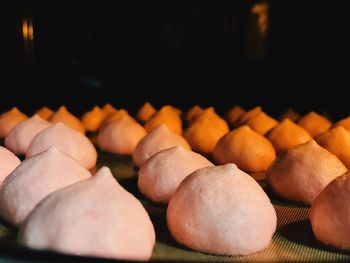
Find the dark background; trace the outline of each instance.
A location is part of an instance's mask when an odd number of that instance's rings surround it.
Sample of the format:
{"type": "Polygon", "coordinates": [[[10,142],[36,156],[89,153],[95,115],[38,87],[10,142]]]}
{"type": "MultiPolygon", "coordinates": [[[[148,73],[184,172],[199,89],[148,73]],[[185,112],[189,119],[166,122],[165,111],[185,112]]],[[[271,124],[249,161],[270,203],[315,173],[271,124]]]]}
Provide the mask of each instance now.
{"type": "Polygon", "coordinates": [[[20,1],[14,0],[0,8],[1,33],[0,60],[1,66],[1,113],[16,105],[25,112],[30,113],[44,105],[57,109],[59,105],[65,104],[72,111],[79,114],[97,104],[112,103],[118,108],[124,107],[132,112],[148,100],[158,107],[165,104],[171,104],[186,109],[194,104],[205,106],[214,105],[220,113],[237,104],[247,109],[260,104],[265,111],[275,116],[290,107],[303,114],[311,110],[330,113],[335,120],[350,114],[347,92],[349,81],[347,52],[350,46],[347,39],[349,31],[348,23],[349,15],[344,1],[253,1],[246,0],[228,1],[134,1],[20,1]],[[257,25],[257,16],[251,13],[252,6],[262,2],[269,4],[268,32],[261,39],[257,25]],[[23,19],[33,19],[34,39],[30,43],[25,41],[22,34],[23,19]]]}

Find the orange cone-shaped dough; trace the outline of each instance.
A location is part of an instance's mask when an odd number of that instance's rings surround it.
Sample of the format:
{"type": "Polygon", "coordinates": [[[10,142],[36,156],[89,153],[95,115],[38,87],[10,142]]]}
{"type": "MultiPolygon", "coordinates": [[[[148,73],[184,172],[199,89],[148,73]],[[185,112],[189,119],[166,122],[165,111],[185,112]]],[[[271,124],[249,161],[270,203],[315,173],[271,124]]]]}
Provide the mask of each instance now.
{"type": "Polygon", "coordinates": [[[240,126],[243,125],[251,118],[255,115],[261,112],[262,112],[262,108],[259,106],[257,106],[241,115],[241,116],[238,121],[238,125],[236,126],[240,126]]]}
{"type": "Polygon", "coordinates": [[[336,127],[341,126],[343,127],[349,131],[350,131],[350,116],[348,117],[343,119],[337,122],[334,126],[336,127]]]}
{"type": "Polygon", "coordinates": [[[349,204],[350,196],[350,174],[349,172],[337,178],[327,185],[327,186],[317,197],[312,205],[310,212],[310,220],[313,232],[318,240],[327,245],[329,245],[346,250],[350,250],[350,202],[349,204]]]}
{"type": "Polygon", "coordinates": [[[189,124],[192,124],[195,119],[197,119],[203,112],[205,110],[198,105],[194,105],[191,109],[190,108],[186,115],[186,119],[189,124]]]}
{"type": "Polygon", "coordinates": [[[46,120],[42,119],[39,115],[35,114],[30,118],[20,123],[13,128],[5,138],[5,146],[13,152],[17,154],[25,154],[30,144],[36,135],[47,128],[51,127],[52,123],[46,120]]]}
{"type": "Polygon", "coordinates": [[[129,116],[128,111],[127,111],[124,109],[119,109],[121,110],[117,110],[113,113],[108,116],[103,123],[100,128],[101,128],[109,124],[122,118],[126,116],[129,116]]]}
{"type": "Polygon", "coordinates": [[[20,230],[19,237],[20,243],[34,249],[51,250],[70,254],[108,258],[120,260],[125,259],[136,261],[145,261],[150,259],[155,241],[155,233],[153,225],[146,210],[139,201],[116,181],[107,167],[102,167],[93,178],[74,184],[57,191],[43,200],[33,212],[20,230]]]}
{"type": "Polygon", "coordinates": [[[301,116],[292,109],[288,109],[285,113],[283,113],[279,119],[281,120],[279,121],[282,121],[288,118],[289,119],[294,122],[297,122],[300,118],[301,116]]]}
{"type": "Polygon", "coordinates": [[[265,249],[269,244],[276,229],[276,213],[268,197],[256,181],[247,174],[240,170],[233,164],[207,167],[195,171],[184,179],[170,201],[166,213],[167,222],[170,232],[178,242],[197,251],[209,253],[228,255],[248,255],[265,249]]]}
{"type": "Polygon", "coordinates": [[[302,202],[310,206],[316,197],[332,180],[346,172],[348,170],[343,163],[333,154],[319,145],[313,140],[311,140],[303,144],[294,147],[279,155],[276,160],[267,171],[266,175],[268,183],[275,193],[276,193],[280,196],[293,201],[302,202]]]}
{"type": "Polygon", "coordinates": [[[282,152],[288,149],[312,139],[312,137],[305,129],[298,125],[288,119],[286,119],[280,123],[271,130],[267,135],[267,137],[273,145],[277,152],[282,152]]]}
{"type": "Polygon", "coordinates": [[[127,115],[105,126],[100,130],[97,138],[97,142],[100,148],[101,149],[108,152],[124,155],[131,155],[139,141],[143,138],[146,134],[144,127],[137,122],[131,117],[127,115]]]}
{"type": "Polygon", "coordinates": [[[97,106],[95,106],[92,110],[85,113],[82,118],[82,122],[86,130],[90,132],[94,132],[98,130],[101,125],[106,118],[107,117],[105,112],[100,108],[97,106]]]}
{"type": "Polygon", "coordinates": [[[40,116],[41,118],[45,120],[49,120],[54,113],[54,111],[49,108],[45,106],[43,107],[36,112],[36,114],[40,116]]]}
{"type": "Polygon", "coordinates": [[[0,189],[4,179],[21,163],[20,159],[14,154],[10,151],[4,147],[0,146],[0,189]]]}
{"type": "Polygon", "coordinates": [[[104,105],[102,109],[106,114],[107,116],[114,113],[118,111],[115,107],[108,103],[104,105]]]}
{"type": "Polygon", "coordinates": [[[136,115],[139,120],[144,123],[145,123],[156,113],[156,109],[148,102],[146,102],[139,110],[136,115]]]}
{"type": "Polygon", "coordinates": [[[341,126],[338,126],[328,131],[321,135],[316,139],[319,144],[334,154],[350,169],[350,132],[341,126]]]}
{"type": "Polygon", "coordinates": [[[208,108],[202,113],[186,131],[185,136],[188,141],[193,149],[206,154],[210,154],[214,150],[215,146],[221,137],[226,134],[229,130],[228,125],[225,120],[218,116],[215,112],[213,108],[208,108]]]}
{"type": "Polygon", "coordinates": [[[0,115],[0,138],[2,138],[6,137],[11,130],[13,128],[19,123],[27,119],[28,119],[28,117],[20,111],[19,111],[17,107],[15,107],[10,110],[0,115]]]}
{"type": "Polygon", "coordinates": [[[158,152],[165,149],[180,145],[186,149],[191,149],[191,148],[185,139],[181,136],[177,134],[172,132],[164,123],[154,129],[140,140],[135,149],[133,153],[133,160],[139,168],[145,161],[158,152]]]}
{"type": "Polygon", "coordinates": [[[4,180],[3,185],[0,191],[0,213],[2,217],[12,224],[17,226],[21,224],[40,201],[48,195],[61,188],[74,183],[91,177],[91,173],[76,160],[54,147],[47,148],[47,150],[24,161],[4,180]]]}
{"type": "Polygon", "coordinates": [[[81,121],[75,116],[67,110],[65,106],[61,106],[57,112],[53,114],[51,118],[50,119],[51,122],[54,123],[62,122],[63,123],[69,127],[74,129],[82,133],[85,133],[85,128],[81,121]]]}
{"type": "Polygon", "coordinates": [[[169,129],[173,132],[178,134],[182,134],[182,121],[179,114],[177,110],[172,107],[168,105],[161,108],[145,125],[145,128],[148,133],[161,124],[163,124],[167,125],[169,129]]]}
{"type": "Polygon", "coordinates": [[[248,172],[255,172],[266,171],[267,169],[274,160],[276,156],[275,150],[272,145],[265,137],[249,128],[249,127],[245,125],[230,132],[220,139],[215,148],[213,154],[214,158],[219,164],[234,163],[241,169],[248,172]]]}
{"type": "Polygon", "coordinates": [[[301,118],[298,123],[299,125],[309,132],[312,137],[314,137],[314,138],[330,129],[332,125],[331,121],[321,115],[317,114],[317,113],[312,111],[306,115],[301,118]]]}
{"type": "Polygon", "coordinates": [[[246,113],[246,111],[239,106],[235,106],[228,111],[226,115],[226,118],[228,122],[231,126],[236,127],[238,126],[238,122],[242,115],[246,113]]]}
{"type": "Polygon", "coordinates": [[[260,112],[249,119],[246,123],[250,128],[259,133],[263,135],[264,135],[278,124],[278,123],[276,120],[265,113],[264,112],[260,112]]]}

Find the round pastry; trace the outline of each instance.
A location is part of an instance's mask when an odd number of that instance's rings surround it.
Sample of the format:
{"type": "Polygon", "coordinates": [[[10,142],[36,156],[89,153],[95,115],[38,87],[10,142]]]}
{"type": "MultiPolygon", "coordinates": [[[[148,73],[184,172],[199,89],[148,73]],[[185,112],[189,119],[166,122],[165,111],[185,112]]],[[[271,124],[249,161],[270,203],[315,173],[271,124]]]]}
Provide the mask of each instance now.
{"type": "Polygon", "coordinates": [[[341,126],[345,128],[346,130],[350,131],[350,115],[349,117],[342,119],[335,124],[334,127],[338,127],[341,126]]]}
{"type": "Polygon", "coordinates": [[[181,112],[180,112],[176,109],[168,105],[167,105],[165,106],[164,106],[148,120],[145,126],[146,131],[149,132],[160,125],[163,124],[167,125],[170,130],[175,133],[181,135],[182,133],[182,121],[180,116],[181,112]]]}
{"type": "Polygon", "coordinates": [[[146,134],[145,129],[130,116],[125,116],[120,119],[106,125],[100,130],[97,138],[97,142],[100,148],[105,151],[118,154],[127,155],[131,155],[136,147],[138,143],[146,134]]]}
{"type": "Polygon", "coordinates": [[[228,132],[229,132],[229,127],[225,120],[223,119],[215,113],[214,108],[211,107],[203,111],[192,123],[185,133],[186,138],[193,149],[199,152],[207,154],[211,154],[220,138],[228,132]]]}
{"type": "Polygon", "coordinates": [[[246,111],[239,106],[235,106],[229,110],[226,115],[226,118],[229,124],[233,127],[238,127],[238,122],[242,115],[245,114],[246,111]]]}
{"type": "Polygon", "coordinates": [[[10,150],[15,153],[24,155],[33,139],[37,134],[44,130],[48,128],[53,125],[49,121],[42,119],[39,115],[35,114],[35,115],[28,119],[20,123],[13,128],[5,138],[5,146],[10,150]]]}
{"type": "Polygon", "coordinates": [[[20,225],[39,202],[45,197],[58,189],[74,183],[88,178],[91,176],[90,172],[74,159],[54,147],[50,147],[49,149],[24,161],[9,175],[5,179],[0,191],[0,214],[5,220],[16,226],[20,225]]]}
{"type": "Polygon", "coordinates": [[[301,116],[292,109],[289,109],[281,115],[279,119],[281,122],[286,119],[287,119],[287,118],[291,120],[291,121],[296,123],[300,118],[301,116]]]}
{"type": "Polygon", "coordinates": [[[82,122],[86,130],[90,132],[96,132],[99,128],[107,116],[105,112],[100,108],[97,106],[95,106],[92,110],[85,113],[82,118],[82,122]]]}
{"type": "Polygon", "coordinates": [[[218,164],[234,163],[241,169],[247,172],[257,172],[266,171],[267,169],[277,156],[271,143],[262,135],[254,131],[248,126],[244,125],[230,132],[221,138],[217,144],[213,153],[213,156],[218,164]]]}
{"type": "Polygon", "coordinates": [[[84,166],[89,169],[93,168],[96,164],[97,158],[97,153],[95,148],[91,142],[86,136],[79,132],[73,129],[68,127],[62,123],[57,123],[52,126],[44,130],[37,135],[32,141],[26,152],[26,159],[32,156],[40,153],[46,150],[51,146],[54,146],[79,161],[84,166]]]}
{"type": "Polygon", "coordinates": [[[255,131],[263,135],[264,135],[278,124],[278,123],[276,120],[265,113],[264,112],[260,112],[251,117],[249,120],[247,120],[245,124],[255,131]]]}
{"type": "Polygon", "coordinates": [[[80,132],[84,134],[85,132],[85,128],[82,122],[78,118],[68,111],[66,107],[65,106],[61,106],[58,111],[53,114],[50,119],[51,122],[54,123],[62,122],[63,123],[67,126],[80,132]]]}
{"type": "Polygon", "coordinates": [[[238,121],[237,126],[239,126],[243,125],[251,118],[257,114],[261,112],[262,112],[262,108],[259,106],[257,106],[241,115],[238,121]]]}
{"type": "Polygon", "coordinates": [[[4,147],[0,146],[0,189],[2,184],[2,183],[7,176],[21,163],[20,159],[14,154],[10,151],[4,147]]]}
{"type": "Polygon", "coordinates": [[[343,175],[338,177],[331,182],[327,186],[317,197],[313,203],[310,212],[310,219],[313,232],[318,240],[327,245],[330,245],[341,249],[350,250],[350,206],[349,202],[350,194],[350,173],[348,172],[343,175]]]}
{"type": "Polygon", "coordinates": [[[171,197],[179,185],[186,176],[198,169],[208,166],[212,166],[213,164],[201,155],[192,151],[184,149],[182,146],[176,146],[171,148],[163,150],[155,154],[144,163],[139,170],[138,187],[141,192],[150,199],[155,202],[168,203],[171,197]]]}
{"type": "Polygon", "coordinates": [[[192,173],[184,179],[170,201],[167,210],[167,223],[171,234],[178,242],[197,251],[225,255],[246,255],[261,251],[268,246],[276,229],[276,213],[268,197],[256,181],[247,174],[240,170],[233,164],[202,168],[192,173]]]}
{"type": "Polygon", "coordinates": [[[42,119],[47,120],[49,120],[54,113],[55,112],[46,106],[45,106],[43,107],[37,111],[36,112],[35,114],[39,115],[42,119]]]}
{"type": "Polygon", "coordinates": [[[191,150],[191,148],[185,139],[181,136],[175,133],[171,132],[165,123],[161,125],[154,129],[140,140],[135,149],[133,153],[133,160],[138,167],[139,167],[148,159],[153,155],[162,150],[170,148],[176,146],[180,145],[187,149],[191,150]]]}
{"type": "Polygon", "coordinates": [[[192,124],[194,120],[195,121],[203,112],[205,110],[198,105],[194,105],[192,108],[190,108],[186,114],[186,119],[189,124],[192,124]]]}
{"type": "Polygon", "coordinates": [[[334,154],[349,168],[350,168],[350,132],[341,126],[337,126],[321,135],[316,139],[319,144],[334,154]]]}
{"type": "Polygon", "coordinates": [[[293,201],[302,202],[308,205],[311,205],[316,196],[334,179],[347,171],[347,169],[343,163],[333,154],[317,144],[313,139],[305,143],[294,147],[279,155],[276,160],[271,166],[266,173],[267,181],[273,191],[282,197],[293,201]]]}
{"type": "Polygon", "coordinates": [[[273,145],[277,153],[282,152],[297,145],[304,143],[312,139],[312,137],[305,129],[288,119],[286,119],[280,123],[273,128],[267,135],[267,137],[273,145]]]}
{"type": "Polygon", "coordinates": [[[327,119],[327,118],[312,111],[306,115],[301,118],[298,122],[299,125],[309,132],[311,136],[315,138],[316,137],[330,129],[332,125],[332,122],[327,119]]]}
{"type": "Polygon", "coordinates": [[[10,110],[0,115],[0,138],[5,138],[12,129],[18,124],[23,121],[27,119],[28,117],[20,111],[19,112],[18,108],[15,107],[10,110]]]}
{"type": "Polygon", "coordinates": [[[151,221],[145,209],[137,199],[118,184],[107,167],[102,167],[96,175],[87,180],[82,181],[57,191],[43,200],[35,209],[20,229],[19,238],[20,243],[31,248],[43,250],[51,250],[65,253],[88,256],[93,256],[116,259],[141,260],[145,261],[150,259],[155,241],[155,232],[151,221]]]}
{"type": "Polygon", "coordinates": [[[148,102],[146,102],[139,110],[137,113],[137,118],[143,123],[145,123],[157,112],[155,108],[148,102]]]}

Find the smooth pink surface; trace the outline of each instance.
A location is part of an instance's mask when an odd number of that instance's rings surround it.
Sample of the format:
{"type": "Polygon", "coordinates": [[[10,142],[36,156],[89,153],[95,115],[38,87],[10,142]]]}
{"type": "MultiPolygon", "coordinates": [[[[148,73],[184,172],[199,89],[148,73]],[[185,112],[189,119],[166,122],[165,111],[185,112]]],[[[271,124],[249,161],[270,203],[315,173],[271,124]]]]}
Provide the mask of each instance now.
{"type": "Polygon", "coordinates": [[[271,165],[266,174],[267,181],[275,193],[282,197],[293,201],[302,202],[306,204],[311,205],[316,196],[334,179],[347,171],[345,166],[336,156],[317,144],[313,139],[303,144],[294,147],[279,155],[273,164],[271,165]]]}
{"type": "Polygon", "coordinates": [[[49,121],[42,119],[39,115],[35,114],[35,115],[28,119],[20,123],[13,128],[5,138],[5,146],[10,150],[17,154],[25,154],[25,153],[34,137],[39,133],[52,125],[49,121]]]}
{"type": "Polygon", "coordinates": [[[350,172],[349,172],[333,180],[317,197],[312,205],[310,212],[310,219],[313,231],[318,240],[327,245],[331,245],[343,249],[350,250],[350,176],[350,172]]]}
{"type": "Polygon", "coordinates": [[[184,149],[182,146],[176,146],[171,148],[160,151],[147,160],[141,167],[139,171],[138,183],[138,187],[141,192],[150,199],[156,202],[168,203],[170,199],[184,178],[196,170],[205,167],[214,165],[201,155],[192,151],[184,149]]]}
{"type": "Polygon", "coordinates": [[[0,146],[0,188],[1,186],[3,181],[21,162],[19,158],[10,151],[4,147],[0,146]]]}
{"type": "Polygon", "coordinates": [[[101,129],[98,135],[97,139],[98,145],[102,150],[113,153],[127,155],[131,155],[139,141],[146,135],[146,131],[143,126],[138,123],[129,116],[125,116],[120,119],[109,124],[101,129]]]}
{"type": "Polygon", "coordinates": [[[191,149],[187,141],[181,136],[169,130],[169,128],[164,124],[162,124],[157,127],[153,129],[153,130],[140,140],[135,149],[133,155],[133,160],[138,167],[139,167],[148,159],[153,155],[158,152],[165,149],[180,145],[187,149],[191,149]]]}
{"type": "Polygon", "coordinates": [[[97,153],[95,148],[91,142],[86,136],[79,132],[73,129],[68,127],[62,123],[57,123],[52,126],[44,130],[37,135],[32,141],[26,152],[26,158],[33,156],[42,152],[49,148],[50,146],[54,146],[63,152],[69,155],[79,161],[84,166],[89,169],[93,168],[96,164],[97,158],[97,153]]]}
{"type": "Polygon", "coordinates": [[[45,197],[58,189],[74,183],[91,177],[90,172],[77,161],[54,147],[50,147],[49,149],[22,162],[4,181],[0,193],[0,215],[7,221],[16,226],[21,224],[36,205],[45,197]]]}
{"type": "Polygon", "coordinates": [[[173,236],[178,242],[198,251],[217,254],[232,255],[246,255],[260,251],[266,248],[270,243],[272,236],[276,229],[276,213],[268,197],[256,181],[250,176],[239,169],[233,164],[225,164],[227,165],[209,167],[203,168],[196,171],[184,179],[168,204],[167,215],[167,223],[170,231],[173,236]]]}
{"type": "Polygon", "coordinates": [[[151,256],[155,240],[155,232],[150,218],[140,202],[131,194],[118,184],[107,167],[103,167],[92,178],[67,187],[54,193],[42,201],[29,217],[20,230],[19,241],[26,246],[36,249],[47,249],[65,253],[119,259],[148,260],[151,256]]]}

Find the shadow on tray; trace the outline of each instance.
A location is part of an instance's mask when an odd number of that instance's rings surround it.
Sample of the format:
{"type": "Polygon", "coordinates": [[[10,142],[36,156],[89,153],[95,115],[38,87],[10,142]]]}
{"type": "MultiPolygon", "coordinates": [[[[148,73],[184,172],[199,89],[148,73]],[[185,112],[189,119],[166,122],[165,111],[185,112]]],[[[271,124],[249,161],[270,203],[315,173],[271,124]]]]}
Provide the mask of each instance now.
{"type": "Polygon", "coordinates": [[[315,237],[312,231],[312,228],[309,220],[305,220],[301,221],[295,222],[282,226],[278,231],[282,236],[290,241],[306,246],[317,249],[330,252],[350,255],[350,251],[346,251],[325,245],[319,242],[315,237]]]}

